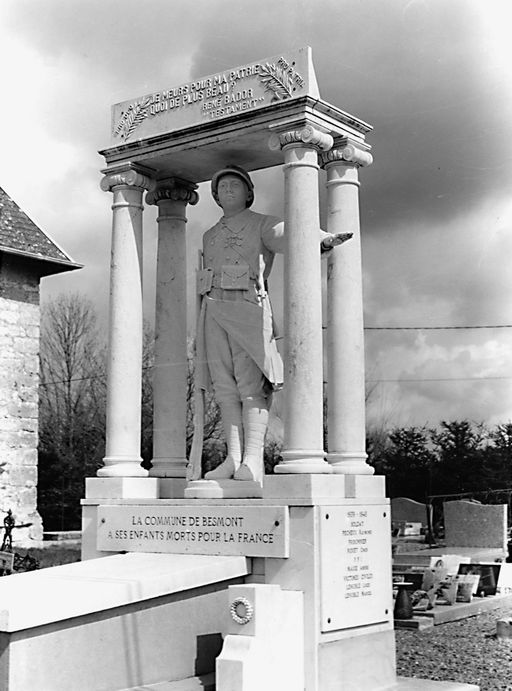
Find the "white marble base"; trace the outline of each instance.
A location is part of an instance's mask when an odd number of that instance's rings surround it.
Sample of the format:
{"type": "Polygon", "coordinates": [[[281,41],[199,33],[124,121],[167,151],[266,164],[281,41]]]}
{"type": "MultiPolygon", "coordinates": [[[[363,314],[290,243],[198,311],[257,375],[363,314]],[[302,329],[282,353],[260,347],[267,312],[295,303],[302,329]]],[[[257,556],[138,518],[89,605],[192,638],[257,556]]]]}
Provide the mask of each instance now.
{"type": "Polygon", "coordinates": [[[247,584],[229,587],[227,608],[229,621],[222,651],[216,662],[216,691],[259,691],[263,689],[282,689],[288,691],[304,691],[303,594],[297,591],[282,591],[278,585],[247,584]]]}
{"type": "Polygon", "coordinates": [[[345,498],[346,475],[315,474],[299,474],[265,475],[263,483],[263,495],[265,499],[279,499],[290,505],[312,505],[334,500],[345,498]]]}
{"type": "Polygon", "coordinates": [[[265,475],[263,486],[263,497],[270,500],[277,499],[285,501],[289,505],[309,505],[334,503],[347,499],[385,499],[385,476],[355,475],[346,475],[340,474],[324,475],[316,474],[276,475],[265,475]]]}
{"type": "Polygon", "coordinates": [[[185,490],[184,495],[186,499],[191,498],[260,498],[264,495],[262,487],[258,482],[250,481],[224,480],[197,480],[189,482],[185,490]]]}
{"type": "Polygon", "coordinates": [[[227,557],[156,554],[125,554],[69,564],[0,578],[0,631],[2,639],[2,655],[0,661],[0,687],[6,691],[50,690],[55,691],[96,691],[108,689],[128,689],[136,685],[145,688],[157,680],[194,678],[197,671],[213,672],[216,653],[220,646],[223,615],[226,610],[228,585],[240,582],[250,571],[250,562],[242,557],[227,557]]]}
{"type": "Polygon", "coordinates": [[[86,488],[85,495],[87,499],[95,498],[102,499],[135,499],[142,498],[155,499],[159,498],[159,494],[158,479],[146,477],[142,478],[128,477],[109,477],[107,478],[94,477],[90,478],[86,478],[86,488]]]}
{"type": "Polygon", "coordinates": [[[172,477],[158,477],[158,497],[161,499],[184,499],[184,492],[188,484],[186,478],[172,477]]]}
{"type": "Polygon", "coordinates": [[[345,475],[345,498],[361,498],[374,497],[385,498],[385,476],[365,475],[345,475]]]}

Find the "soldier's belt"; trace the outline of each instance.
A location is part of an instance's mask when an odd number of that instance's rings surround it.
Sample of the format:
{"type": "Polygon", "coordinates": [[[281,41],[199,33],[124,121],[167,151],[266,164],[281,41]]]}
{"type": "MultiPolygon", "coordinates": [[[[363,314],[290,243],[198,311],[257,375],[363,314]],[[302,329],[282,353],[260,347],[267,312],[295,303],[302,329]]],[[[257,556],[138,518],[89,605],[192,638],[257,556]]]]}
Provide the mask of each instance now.
{"type": "Polygon", "coordinates": [[[220,288],[226,290],[248,290],[250,281],[253,280],[250,275],[250,266],[242,264],[237,264],[233,265],[223,265],[220,271],[214,271],[210,268],[204,269],[197,272],[197,289],[199,294],[203,295],[209,292],[213,288],[220,288]]]}

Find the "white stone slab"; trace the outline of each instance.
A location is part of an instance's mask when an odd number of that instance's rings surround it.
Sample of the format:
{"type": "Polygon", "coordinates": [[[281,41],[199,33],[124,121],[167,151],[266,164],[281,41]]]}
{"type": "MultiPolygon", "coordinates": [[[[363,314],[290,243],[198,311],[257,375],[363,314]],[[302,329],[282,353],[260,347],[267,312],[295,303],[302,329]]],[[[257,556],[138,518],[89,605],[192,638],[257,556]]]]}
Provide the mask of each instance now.
{"type": "Polygon", "coordinates": [[[0,579],[0,631],[10,632],[25,629],[113,608],[195,588],[212,583],[247,575],[250,571],[247,560],[242,557],[146,554],[133,553],[111,556],[13,575],[0,579]]]}
{"type": "Polygon", "coordinates": [[[346,475],[346,485],[345,496],[348,498],[359,498],[376,497],[385,498],[385,477],[381,475],[346,475]]]}
{"type": "Polygon", "coordinates": [[[190,481],[184,491],[184,497],[187,499],[223,499],[246,498],[262,498],[262,487],[259,482],[251,481],[239,481],[231,479],[217,480],[202,480],[190,481]]]}
{"type": "Polygon", "coordinates": [[[260,507],[236,506],[207,506],[187,505],[141,506],[100,505],[98,509],[97,546],[98,551],[129,551],[188,554],[235,555],[275,557],[287,557],[289,550],[289,523],[288,508],[280,506],[260,507]]]}
{"type": "Polygon", "coordinates": [[[340,500],[344,502],[346,475],[319,474],[278,474],[265,475],[263,481],[263,496],[265,500],[278,499],[289,505],[315,505],[321,503],[328,503],[333,504],[340,500]]]}
{"type": "Polygon", "coordinates": [[[185,478],[160,477],[162,478],[157,478],[158,484],[158,497],[161,499],[173,498],[184,499],[184,492],[187,485],[187,482],[185,478]]]}
{"type": "Polygon", "coordinates": [[[392,610],[390,514],[388,505],[370,506],[361,504],[348,507],[323,507],[320,520],[321,627],[324,632],[390,621],[392,610]]]}
{"type": "Polygon", "coordinates": [[[179,86],[165,85],[161,90],[112,106],[112,144],[118,144],[223,119],[227,117],[263,108],[273,103],[308,95],[318,99],[319,93],[311,59],[310,48],[302,48],[285,54],[264,59],[188,82],[179,86]]]}
{"type": "Polygon", "coordinates": [[[230,586],[228,591],[230,616],[222,651],[216,661],[216,688],[220,691],[255,691],[277,689],[289,691],[304,691],[304,636],[303,593],[296,591],[282,591],[278,585],[252,585],[230,586]]]}
{"type": "Polygon", "coordinates": [[[112,498],[119,499],[138,498],[157,499],[159,495],[158,483],[158,479],[146,477],[141,478],[133,477],[107,477],[105,478],[95,477],[86,478],[86,498],[91,499],[97,498],[102,499],[108,499],[112,498]]]}

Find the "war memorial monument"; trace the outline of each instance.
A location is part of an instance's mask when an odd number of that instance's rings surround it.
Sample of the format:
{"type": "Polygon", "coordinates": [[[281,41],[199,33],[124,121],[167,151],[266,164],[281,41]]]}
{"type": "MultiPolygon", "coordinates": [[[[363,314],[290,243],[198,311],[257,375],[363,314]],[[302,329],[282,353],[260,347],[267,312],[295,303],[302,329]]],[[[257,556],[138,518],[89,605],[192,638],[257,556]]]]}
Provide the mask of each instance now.
{"type": "Polygon", "coordinates": [[[85,691],[216,689],[220,691],[355,691],[443,689],[478,689],[471,685],[396,678],[392,601],[390,510],[383,479],[366,462],[362,278],[359,218],[359,169],[373,163],[366,137],[372,126],[320,98],[309,47],[221,72],[112,106],[111,144],[104,151],[102,190],[112,193],[112,241],[106,454],[97,477],[87,479],[83,510],[82,562],[38,573],[49,601],[26,615],[10,613],[10,668],[3,673],[10,691],[28,690],[20,660],[28,647],[38,664],[38,689],[85,691]],[[198,203],[197,183],[208,181],[220,209],[220,221],[205,233],[197,284],[200,305],[196,343],[196,428],[190,459],[186,456],[187,344],[186,206],[198,203]],[[154,439],[152,469],[141,467],[140,442],[142,350],[142,264],[144,203],[158,206],[154,388],[154,439]],[[223,465],[204,476],[201,469],[202,394],[211,384],[220,405],[228,449],[223,465]],[[254,212],[251,171],[283,166],[284,225],[276,218],[254,212]],[[272,389],[283,385],[285,398],[282,458],[271,475],[262,473],[262,450],[272,389]],[[284,350],[282,361],[275,346],[266,282],[276,251],[284,253],[284,350]],[[326,169],[327,226],[320,232],[318,178],[320,167],[326,169]],[[327,324],[323,357],[321,261],[327,262],[327,324]],[[328,382],[328,449],[323,442],[323,378],[328,382]]]}

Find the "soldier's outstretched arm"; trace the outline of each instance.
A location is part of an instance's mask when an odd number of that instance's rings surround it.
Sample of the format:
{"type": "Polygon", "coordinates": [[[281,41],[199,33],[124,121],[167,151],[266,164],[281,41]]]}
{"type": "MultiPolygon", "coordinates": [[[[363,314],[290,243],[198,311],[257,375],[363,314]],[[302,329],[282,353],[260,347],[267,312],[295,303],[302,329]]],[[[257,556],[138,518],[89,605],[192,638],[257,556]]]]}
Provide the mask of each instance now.
{"type": "Polygon", "coordinates": [[[353,237],[353,233],[340,233],[336,234],[327,234],[326,238],[325,235],[321,242],[321,248],[323,252],[328,251],[337,246],[347,241],[353,237]]]}

